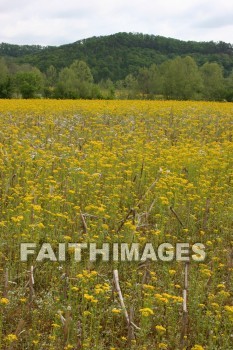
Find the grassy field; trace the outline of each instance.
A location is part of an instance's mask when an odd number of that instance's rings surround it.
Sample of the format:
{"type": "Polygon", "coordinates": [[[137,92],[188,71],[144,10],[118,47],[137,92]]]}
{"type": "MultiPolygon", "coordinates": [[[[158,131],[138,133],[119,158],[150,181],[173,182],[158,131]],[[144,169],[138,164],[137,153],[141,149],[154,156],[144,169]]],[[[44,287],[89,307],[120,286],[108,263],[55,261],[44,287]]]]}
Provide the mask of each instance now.
{"type": "Polygon", "coordinates": [[[233,217],[232,174],[233,152],[232,137],[233,105],[229,103],[183,102],[169,101],[148,102],[140,101],[92,101],[0,100],[0,215],[0,349],[41,350],[81,349],[116,350],[124,349],[147,350],[158,349],[231,350],[233,341],[233,242],[232,227],[233,217]],[[188,267],[188,290],[187,313],[183,314],[184,263],[175,261],[117,262],[90,261],[86,253],[80,263],[73,259],[74,250],[69,248],[65,262],[36,261],[36,255],[32,255],[27,263],[20,261],[20,244],[25,242],[50,243],[57,253],[58,243],[78,242],[115,243],[139,243],[142,248],[149,241],[155,246],[167,241],[173,244],[180,242],[194,243],[199,242],[205,245],[206,259],[200,263],[191,261],[188,267]],[[134,325],[128,324],[119,296],[113,282],[113,270],[118,270],[120,287],[126,308],[134,325]]]}

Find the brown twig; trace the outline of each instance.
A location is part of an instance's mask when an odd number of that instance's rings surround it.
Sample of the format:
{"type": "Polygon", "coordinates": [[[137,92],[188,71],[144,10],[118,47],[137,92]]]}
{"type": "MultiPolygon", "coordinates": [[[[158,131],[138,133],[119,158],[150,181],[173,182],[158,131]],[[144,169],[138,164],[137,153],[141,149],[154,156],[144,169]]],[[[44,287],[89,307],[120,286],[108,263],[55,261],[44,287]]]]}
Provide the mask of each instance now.
{"type": "Polygon", "coordinates": [[[29,283],[30,297],[30,301],[31,303],[33,299],[35,294],[34,287],[34,267],[32,266],[30,267],[29,276],[29,283]]]}
{"type": "Polygon", "coordinates": [[[121,306],[123,311],[128,325],[130,324],[130,320],[128,312],[125,306],[125,305],[122,293],[120,288],[119,281],[119,277],[118,270],[114,270],[113,273],[113,277],[114,283],[116,290],[117,291],[121,306]]]}
{"type": "Polygon", "coordinates": [[[80,214],[81,219],[84,232],[85,233],[87,233],[88,228],[87,227],[86,221],[84,216],[81,211],[80,214]]]}
{"type": "Polygon", "coordinates": [[[124,313],[126,320],[128,328],[133,326],[134,328],[139,330],[140,328],[134,324],[135,323],[131,320],[125,305],[122,293],[120,287],[119,281],[119,277],[118,270],[114,270],[113,273],[113,277],[114,285],[118,294],[119,299],[120,301],[121,307],[124,313]]]}
{"type": "Polygon", "coordinates": [[[182,227],[184,227],[184,225],[175,211],[172,207],[171,205],[170,208],[170,209],[172,213],[176,218],[182,227]]]}
{"type": "Polygon", "coordinates": [[[136,339],[135,338],[134,329],[134,325],[133,327],[134,323],[133,324],[134,316],[134,311],[133,307],[130,308],[129,317],[129,323],[130,321],[128,328],[128,344],[130,348],[131,346],[132,340],[136,339]]]}
{"type": "Polygon", "coordinates": [[[188,303],[187,305],[188,297],[188,278],[189,266],[189,262],[185,262],[184,271],[184,282],[183,297],[183,301],[182,320],[182,326],[180,342],[181,348],[182,349],[187,347],[184,346],[188,344],[185,344],[187,340],[188,330],[189,325],[188,310],[188,303]]]}
{"type": "MultiPolygon", "coordinates": [[[[140,204],[145,198],[148,193],[152,190],[156,183],[157,183],[158,179],[156,179],[150,186],[146,191],[139,199],[135,205],[135,207],[138,207],[140,204]]],[[[121,223],[118,228],[117,227],[116,233],[119,233],[122,228],[126,222],[127,220],[130,216],[130,215],[134,213],[135,216],[134,210],[135,212],[134,208],[131,208],[128,212],[125,217],[121,222],[121,223]]]]}
{"type": "Polygon", "coordinates": [[[7,267],[5,272],[4,279],[4,291],[3,296],[6,298],[8,298],[9,284],[9,278],[8,269],[7,267]]]}

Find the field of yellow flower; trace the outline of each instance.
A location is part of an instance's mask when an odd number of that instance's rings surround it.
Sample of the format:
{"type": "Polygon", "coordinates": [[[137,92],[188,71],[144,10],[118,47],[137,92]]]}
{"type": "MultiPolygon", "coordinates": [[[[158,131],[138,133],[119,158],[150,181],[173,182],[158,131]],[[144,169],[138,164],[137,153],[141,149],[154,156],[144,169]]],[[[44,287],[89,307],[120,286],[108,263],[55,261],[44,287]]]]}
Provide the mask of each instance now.
{"type": "Polygon", "coordinates": [[[0,275],[0,349],[39,350],[83,349],[114,350],[128,349],[143,350],[160,349],[231,350],[233,341],[233,237],[232,233],[233,203],[232,171],[233,167],[233,105],[229,103],[158,101],[94,101],[0,100],[0,275]],[[36,256],[32,255],[27,263],[20,261],[20,243],[50,243],[56,254],[58,243],[81,242],[95,242],[100,246],[104,243],[138,243],[142,246],[149,242],[156,246],[163,242],[174,244],[178,242],[201,243],[205,246],[206,258],[202,263],[191,261],[188,272],[187,322],[184,327],[182,310],[184,279],[184,262],[144,261],[146,263],[90,261],[86,255],[80,263],[73,259],[73,250],[69,249],[65,261],[35,261],[36,256]],[[126,309],[133,324],[128,328],[124,310],[113,282],[113,272],[116,268],[119,273],[119,282],[126,309]]]}

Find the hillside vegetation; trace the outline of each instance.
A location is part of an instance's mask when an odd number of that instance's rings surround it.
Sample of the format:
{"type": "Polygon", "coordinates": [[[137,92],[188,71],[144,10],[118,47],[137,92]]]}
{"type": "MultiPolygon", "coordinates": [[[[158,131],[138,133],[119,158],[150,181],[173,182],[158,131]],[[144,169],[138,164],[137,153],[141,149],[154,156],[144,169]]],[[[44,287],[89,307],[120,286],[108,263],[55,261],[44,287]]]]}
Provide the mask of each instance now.
{"type": "MultiPolygon", "coordinates": [[[[207,89],[203,83],[187,98],[198,99],[223,99],[232,100],[232,89],[233,49],[232,44],[221,42],[203,42],[185,41],[157,36],[138,33],[119,33],[112,35],[88,38],[74,43],[56,47],[52,46],[44,47],[37,45],[13,45],[4,43],[0,44],[0,55],[9,69],[10,75],[19,70],[29,70],[29,66],[37,69],[43,74],[43,82],[38,89],[44,96],[44,90],[40,87],[48,86],[54,90],[57,86],[60,71],[71,66],[75,60],[85,62],[91,72],[93,84],[101,84],[96,88],[88,88],[89,94],[84,94],[86,98],[93,97],[114,98],[114,90],[118,90],[117,97],[132,98],[148,97],[153,98],[157,93],[165,98],[176,98],[185,99],[186,97],[179,94],[168,93],[164,89],[164,82],[156,78],[158,89],[143,89],[137,78],[142,69],[149,69],[155,65],[159,67],[178,58],[190,57],[199,70],[206,63],[215,65],[207,68],[221,71],[216,75],[221,76],[222,82],[216,81],[210,83],[220,86],[218,93],[210,94],[202,94],[207,89]],[[53,68],[53,78],[52,85],[48,76],[51,72],[53,68]],[[22,68],[16,69],[16,64],[22,68]],[[121,93],[125,88],[127,92],[121,93]]],[[[161,68],[159,76],[164,78],[164,70],[169,71],[166,65],[161,68]]],[[[52,93],[53,97],[65,97],[61,88],[59,93],[52,93]]],[[[67,93],[71,98],[82,97],[79,93],[67,93]]],[[[45,95],[49,97],[51,92],[46,91],[45,95]]],[[[176,82],[181,77],[175,77],[176,82]]],[[[17,88],[22,93],[23,89],[17,88]]]]}

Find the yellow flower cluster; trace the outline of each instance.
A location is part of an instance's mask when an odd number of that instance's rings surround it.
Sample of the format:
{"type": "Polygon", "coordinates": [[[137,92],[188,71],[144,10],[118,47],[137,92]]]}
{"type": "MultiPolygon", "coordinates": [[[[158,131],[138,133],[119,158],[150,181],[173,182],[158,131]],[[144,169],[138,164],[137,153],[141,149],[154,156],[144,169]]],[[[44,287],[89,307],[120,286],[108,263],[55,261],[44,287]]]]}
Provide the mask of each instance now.
{"type": "Polygon", "coordinates": [[[142,316],[147,317],[154,314],[154,311],[150,308],[142,308],[139,310],[142,315],[142,316]]]}
{"type": "Polygon", "coordinates": [[[8,298],[4,298],[4,297],[0,299],[0,304],[5,305],[9,304],[9,299],[8,298]]]}

